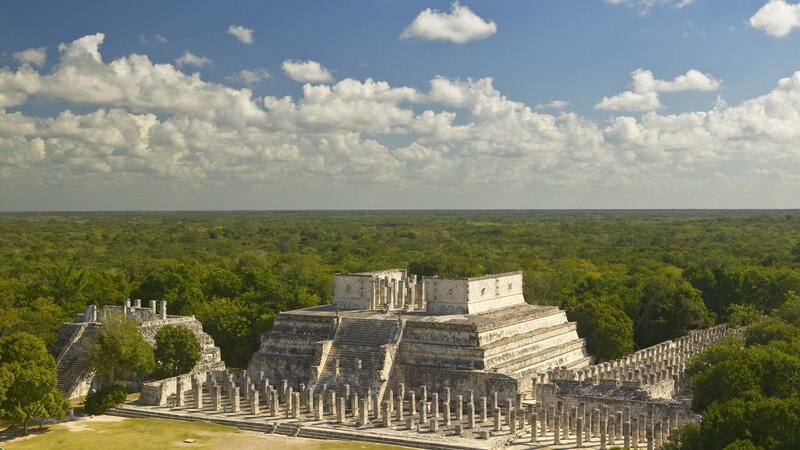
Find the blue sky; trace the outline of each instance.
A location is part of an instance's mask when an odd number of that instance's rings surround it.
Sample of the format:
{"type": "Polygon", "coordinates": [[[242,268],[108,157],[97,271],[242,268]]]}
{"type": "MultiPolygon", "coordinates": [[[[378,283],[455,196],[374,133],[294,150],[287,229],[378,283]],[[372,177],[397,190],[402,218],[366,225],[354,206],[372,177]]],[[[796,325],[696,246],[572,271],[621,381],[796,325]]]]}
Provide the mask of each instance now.
{"type": "Polygon", "coordinates": [[[0,210],[83,209],[464,208],[712,208],[795,207],[800,185],[798,138],[800,134],[800,8],[794,1],[648,0],[492,1],[182,2],[0,2],[0,210]]]}

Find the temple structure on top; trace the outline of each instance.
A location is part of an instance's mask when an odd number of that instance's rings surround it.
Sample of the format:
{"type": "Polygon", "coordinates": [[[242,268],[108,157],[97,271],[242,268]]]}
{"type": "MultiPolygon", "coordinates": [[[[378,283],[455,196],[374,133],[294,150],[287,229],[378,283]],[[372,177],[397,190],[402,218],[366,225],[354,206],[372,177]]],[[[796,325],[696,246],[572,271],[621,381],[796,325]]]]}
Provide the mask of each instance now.
{"type": "Polygon", "coordinates": [[[275,380],[287,380],[290,385],[325,386],[330,389],[376,394],[381,398],[389,385],[428,386],[435,390],[446,387],[462,391],[473,390],[476,397],[495,392],[502,396],[530,391],[534,376],[553,368],[578,370],[592,364],[582,339],[577,335],[575,323],[568,321],[565,313],[556,307],[528,305],[524,300],[522,273],[517,272],[470,278],[410,277],[403,268],[363,273],[334,275],[334,304],[280,313],[274,323],[272,331],[263,336],[259,351],[253,356],[248,369],[251,377],[263,376],[275,380]]]}

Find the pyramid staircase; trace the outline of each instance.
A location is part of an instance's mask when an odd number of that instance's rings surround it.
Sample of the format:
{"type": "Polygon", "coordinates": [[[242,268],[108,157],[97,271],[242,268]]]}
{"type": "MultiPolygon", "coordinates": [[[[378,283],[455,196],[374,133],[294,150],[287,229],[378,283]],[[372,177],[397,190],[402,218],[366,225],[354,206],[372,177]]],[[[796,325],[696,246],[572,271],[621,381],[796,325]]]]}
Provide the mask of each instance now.
{"type": "Polygon", "coordinates": [[[348,383],[352,389],[363,393],[372,387],[372,392],[381,395],[384,389],[393,364],[395,351],[402,334],[402,326],[400,321],[395,319],[382,319],[342,318],[334,337],[332,345],[325,361],[320,361],[321,369],[317,385],[327,384],[329,389],[341,390],[348,383]]]}

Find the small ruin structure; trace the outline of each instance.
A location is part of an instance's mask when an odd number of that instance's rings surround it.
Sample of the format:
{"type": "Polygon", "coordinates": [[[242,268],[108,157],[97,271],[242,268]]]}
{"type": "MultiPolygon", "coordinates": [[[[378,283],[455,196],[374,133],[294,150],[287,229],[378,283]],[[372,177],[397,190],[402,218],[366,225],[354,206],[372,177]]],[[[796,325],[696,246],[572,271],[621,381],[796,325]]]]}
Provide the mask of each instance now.
{"type": "Polygon", "coordinates": [[[63,324],[59,329],[58,338],[59,355],[57,359],[57,373],[58,387],[68,399],[84,396],[97,387],[94,373],[85,369],[85,362],[87,353],[103,324],[105,318],[112,314],[122,314],[132,318],[139,322],[144,339],[155,347],[155,334],[165,325],[180,325],[186,327],[196,335],[201,346],[201,358],[193,371],[224,370],[225,365],[221,358],[220,351],[211,337],[203,331],[201,323],[193,316],[185,316],[167,315],[167,301],[150,301],[148,306],[142,306],[142,301],[126,299],[123,306],[107,305],[100,308],[91,304],[83,314],[78,314],[72,322],[63,324]]]}

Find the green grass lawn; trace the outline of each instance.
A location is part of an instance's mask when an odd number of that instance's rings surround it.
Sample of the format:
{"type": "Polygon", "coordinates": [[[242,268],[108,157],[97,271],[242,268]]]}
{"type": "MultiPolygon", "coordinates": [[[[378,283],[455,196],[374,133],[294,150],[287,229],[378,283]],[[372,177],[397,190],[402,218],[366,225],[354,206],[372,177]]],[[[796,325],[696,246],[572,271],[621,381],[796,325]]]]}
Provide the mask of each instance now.
{"type": "MultiPolygon", "coordinates": [[[[40,433],[19,439],[0,443],[0,447],[6,450],[63,449],[97,450],[116,449],[126,449],[159,450],[167,448],[233,448],[238,450],[271,448],[297,450],[303,449],[316,450],[328,449],[337,450],[353,449],[384,450],[401,449],[397,447],[358,442],[322,441],[243,431],[233,427],[203,422],[190,422],[162,419],[126,419],[118,421],[77,421],[48,426],[40,433]],[[194,443],[184,443],[184,439],[193,439],[194,443]]],[[[100,416],[102,420],[109,416],[100,416]]]]}

